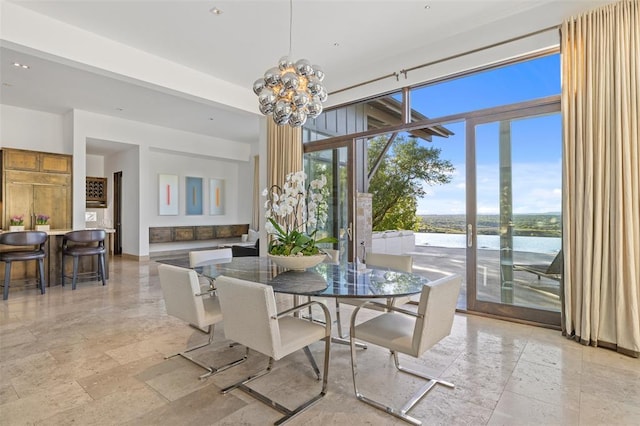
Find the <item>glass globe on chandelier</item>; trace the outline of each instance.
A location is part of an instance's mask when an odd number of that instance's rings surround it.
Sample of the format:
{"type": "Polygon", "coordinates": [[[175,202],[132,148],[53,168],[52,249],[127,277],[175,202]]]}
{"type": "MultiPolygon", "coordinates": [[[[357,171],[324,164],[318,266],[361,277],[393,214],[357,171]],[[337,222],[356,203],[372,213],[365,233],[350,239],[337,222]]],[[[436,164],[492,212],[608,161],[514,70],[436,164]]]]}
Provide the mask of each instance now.
{"type": "Polygon", "coordinates": [[[322,83],[325,75],[321,67],[312,64],[306,59],[301,59],[295,62],[290,59],[291,53],[292,15],[292,0],[290,0],[290,25],[289,56],[282,57],[278,62],[277,67],[270,68],[264,73],[264,77],[257,79],[253,85],[253,91],[258,96],[259,108],[262,114],[271,115],[276,125],[284,125],[288,124],[293,127],[303,126],[308,118],[315,118],[320,115],[323,109],[322,103],[326,101],[328,96],[325,88],[322,83]]]}

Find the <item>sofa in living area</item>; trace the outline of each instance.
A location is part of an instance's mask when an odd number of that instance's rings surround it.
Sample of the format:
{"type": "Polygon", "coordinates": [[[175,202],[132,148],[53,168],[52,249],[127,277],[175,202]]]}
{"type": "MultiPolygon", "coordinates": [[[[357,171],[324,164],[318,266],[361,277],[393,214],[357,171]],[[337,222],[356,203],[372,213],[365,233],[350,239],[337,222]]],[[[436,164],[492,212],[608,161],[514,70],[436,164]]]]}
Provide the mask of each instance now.
{"type": "Polygon", "coordinates": [[[394,254],[404,254],[409,253],[415,250],[415,235],[413,231],[409,230],[388,230],[390,231],[374,232],[372,235],[372,245],[371,252],[375,253],[394,254]]]}

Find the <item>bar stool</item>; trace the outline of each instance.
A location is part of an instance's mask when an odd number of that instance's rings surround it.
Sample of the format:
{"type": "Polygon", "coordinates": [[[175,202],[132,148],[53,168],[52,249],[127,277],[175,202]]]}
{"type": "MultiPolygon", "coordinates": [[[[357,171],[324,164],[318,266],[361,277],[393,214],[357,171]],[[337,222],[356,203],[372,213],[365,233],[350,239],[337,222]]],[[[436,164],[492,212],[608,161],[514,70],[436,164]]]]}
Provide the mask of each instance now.
{"type": "Polygon", "coordinates": [[[64,286],[65,274],[65,256],[73,256],[72,290],[76,290],[76,284],[78,273],[78,261],[80,256],[98,256],[98,271],[97,276],[102,282],[103,286],[106,285],[105,276],[105,262],[104,258],[105,252],[105,246],[104,241],[106,237],[106,231],[101,229],[99,230],[81,230],[68,232],[64,235],[62,245],[62,255],[61,280],[62,286],[64,286]]]}
{"type": "Polygon", "coordinates": [[[7,300],[8,296],[11,274],[11,266],[13,261],[21,261],[38,260],[39,282],[41,294],[45,294],[46,279],[44,273],[44,259],[46,254],[44,249],[44,245],[47,239],[47,233],[39,231],[20,231],[18,232],[9,232],[0,234],[0,244],[15,246],[38,246],[28,250],[17,250],[0,252],[0,261],[5,262],[5,276],[4,283],[3,300],[7,300]]]}

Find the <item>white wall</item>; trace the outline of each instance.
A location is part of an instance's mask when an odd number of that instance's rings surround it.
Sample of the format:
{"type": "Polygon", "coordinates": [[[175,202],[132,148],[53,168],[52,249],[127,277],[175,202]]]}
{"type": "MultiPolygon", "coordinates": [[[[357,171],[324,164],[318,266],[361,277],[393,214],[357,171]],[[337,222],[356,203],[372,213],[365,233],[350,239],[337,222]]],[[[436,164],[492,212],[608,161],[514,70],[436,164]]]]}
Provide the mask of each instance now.
{"type": "Polygon", "coordinates": [[[63,137],[63,118],[61,115],[48,113],[6,105],[0,105],[0,147],[14,148],[57,153],[71,154],[72,152],[66,147],[63,137]]]}
{"type": "Polygon", "coordinates": [[[148,226],[251,223],[252,157],[256,150],[251,145],[88,112],[75,110],[63,115],[52,114],[4,105],[0,105],[0,140],[5,147],[73,154],[73,229],[85,228],[85,179],[87,175],[104,176],[108,178],[108,208],[100,213],[112,220],[113,172],[123,171],[123,200],[122,235],[123,253],[143,257],[149,255],[148,226]],[[205,198],[205,213],[201,216],[184,216],[184,203],[180,207],[180,216],[158,216],[157,176],[159,172],[179,175],[184,192],[184,176],[203,176],[206,190],[209,178],[224,178],[227,185],[226,196],[227,210],[223,216],[208,216],[208,198],[205,198]],[[96,139],[117,142],[128,148],[115,154],[103,157],[86,154],[86,139],[96,139]]]}
{"type": "Polygon", "coordinates": [[[87,176],[98,177],[105,177],[104,172],[104,156],[98,155],[86,154],[86,170],[87,176]]]}
{"type": "MultiPolygon", "coordinates": [[[[234,161],[206,158],[200,156],[171,153],[155,150],[150,150],[148,158],[149,164],[145,190],[150,195],[149,202],[143,206],[142,214],[149,226],[175,226],[237,224],[247,224],[251,223],[253,181],[252,166],[251,161],[234,161]],[[178,198],[179,212],[177,216],[159,216],[159,189],[158,184],[159,174],[177,175],[179,180],[178,187],[178,198]],[[186,215],[186,199],[185,188],[187,176],[192,177],[200,177],[203,181],[203,215],[186,215]],[[224,215],[210,215],[209,203],[210,199],[210,178],[224,179],[225,183],[223,197],[225,208],[224,215]]],[[[211,242],[201,242],[200,244],[188,243],[155,244],[150,247],[150,252],[159,251],[170,249],[176,250],[190,247],[211,245],[211,242]]]]}
{"type": "Polygon", "coordinates": [[[105,157],[105,173],[109,176],[110,186],[108,193],[108,212],[109,218],[113,218],[113,172],[122,171],[122,211],[121,234],[122,250],[123,254],[129,254],[135,256],[148,256],[148,225],[140,220],[141,216],[140,211],[146,200],[144,194],[148,191],[140,188],[141,181],[139,167],[141,160],[141,151],[145,149],[138,146],[132,146],[130,149],[105,157]],[[142,241],[140,236],[145,237],[142,241]]]}
{"type": "MultiPolygon", "coordinates": [[[[162,158],[173,159],[167,163],[179,165],[170,167],[180,176],[192,176],[194,164],[198,164],[198,172],[211,177],[215,169],[230,164],[239,164],[229,172],[235,181],[250,182],[249,166],[252,152],[251,145],[152,125],[74,109],[73,117],[74,152],[82,156],[84,170],[86,154],[82,152],[86,140],[90,138],[116,142],[129,145],[133,148],[105,160],[105,172],[110,178],[115,171],[123,170],[123,214],[122,231],[123,253],[138,256],[149,255],[148,226],[219,223],[232,224],[250,222],[251,201],[237,198],[232,213],[225,215],[225,222],[203,222],[204,216],[196,223],[197,219],[184,216],[184,205],[180,215],[158,218],[157,211],[157,172],[154,168],[163,164],[162,158]],[[248,219],[240,221],[241,210],[248,219]],[[207,165],[210,160],[216,162],[207,165]]],[[[82,182],[74,180],[74,194],[77,187],[82,189],[77,200],[74,196],[74,223],[84,223],[85,186],[83,177],[82,182]]]]}

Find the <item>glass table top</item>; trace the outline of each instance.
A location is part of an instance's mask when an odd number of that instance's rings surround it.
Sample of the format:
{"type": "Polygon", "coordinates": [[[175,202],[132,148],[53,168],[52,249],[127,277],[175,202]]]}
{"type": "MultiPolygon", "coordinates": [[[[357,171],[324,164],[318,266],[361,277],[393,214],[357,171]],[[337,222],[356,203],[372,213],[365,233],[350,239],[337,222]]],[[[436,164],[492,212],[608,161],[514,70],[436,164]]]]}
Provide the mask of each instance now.
{"type": "Polygon", "coordinates": [[[426,278],[415,274],[391,270],[387,268],[359,268],[352,264],[342,264],[338,265],[322,263],[305,271],[291,271],[277,266],[265,257],[237,257],[230,259],[221,259],[194,269],[204,276],[214,279],[221,275],[271,285],[276,292],[300,295],[338,297],[371,298],[384,298],[404,296],[420,293],[424,285],[430,281],[426,278]]]}

